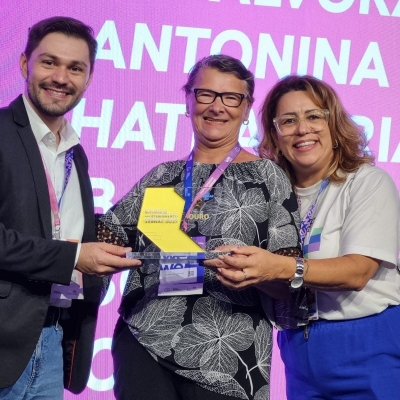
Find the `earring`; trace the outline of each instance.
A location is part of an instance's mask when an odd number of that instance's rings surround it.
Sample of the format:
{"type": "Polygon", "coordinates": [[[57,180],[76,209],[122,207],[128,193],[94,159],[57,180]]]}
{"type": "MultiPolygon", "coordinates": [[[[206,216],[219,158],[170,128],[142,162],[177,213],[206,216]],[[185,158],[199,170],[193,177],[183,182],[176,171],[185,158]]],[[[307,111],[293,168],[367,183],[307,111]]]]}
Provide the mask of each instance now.
{"type": "Polygon", "coordinates": [[[279,149],[278,153],[278,157],[284,156],[283,155],[282,150],[281,152],[279,149]]]}
{"type": "Polygon", "coordinates": [[[187,117],[189,117],[189,112],[187,110],[185,113],[186,118],[187,117]]]}
{"type": "Polygon", "coordinates": [[[247,125],[245,126],[249,125],[249,120],[244,120],[243,123],[243,125],[247,125]]]}
{"type": "Polygon", "coordinates": [[[339,147],[339,144],[337,139],[335,139],[335,143],[333,147],[331,148],[335,149],[339,147]]]}

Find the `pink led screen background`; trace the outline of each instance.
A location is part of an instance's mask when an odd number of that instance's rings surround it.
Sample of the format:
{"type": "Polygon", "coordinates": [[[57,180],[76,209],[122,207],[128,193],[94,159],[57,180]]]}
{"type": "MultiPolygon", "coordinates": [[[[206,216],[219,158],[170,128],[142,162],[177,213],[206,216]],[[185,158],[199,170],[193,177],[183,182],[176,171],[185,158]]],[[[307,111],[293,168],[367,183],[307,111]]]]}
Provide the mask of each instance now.
{"type": "MultiPolygon", "coordinates": [[[[28,27],[41,19],[56,15],[68,15],[82,20],[92,26],[100,43],[93,81],[83,100],[69,116],[88,155],[97,212],[103,212],[119,199],[140,177],[159,162],[180,158],[188,154],[192,145],[192,129],[185,115],[184,95],[180,89],[185,82],[189,68],[201,57],[215,53],[226,53],[241,59],[256,75],[255,102],[248,127],[243,127],[239,140],[244,147],[252,147],[256,142],[258,109],[267,91],[279,78],[291,73],[312,74],[327,81],[336,89],[355,121],[364,127],[370,140],[369,148],[376,155],[376,164],[391,173],[400,189],[400,137],[399,133],[400,61],[400,0],[134,0],[129,2],[97,0],[54,2],[2,1],[0,9],[2,31],[0,38],[0,106],[4,106],[24,90],[24,82],[19,72],[18,59],[25,45],[28,27]]],[[[113,399],[112,361],[109,349],[121,293],[126,277],[124,273],[115,277],[100,312],[92,370],[87,390],[78,397],[82,399],[113,399]]],[[[279,357],[279,349],[275,347],[271,377],[271,400],[285,400],[283,367],[279,357]]],[[[66,393],[66,400],[75,399],[73,395],[66,393]]]]}

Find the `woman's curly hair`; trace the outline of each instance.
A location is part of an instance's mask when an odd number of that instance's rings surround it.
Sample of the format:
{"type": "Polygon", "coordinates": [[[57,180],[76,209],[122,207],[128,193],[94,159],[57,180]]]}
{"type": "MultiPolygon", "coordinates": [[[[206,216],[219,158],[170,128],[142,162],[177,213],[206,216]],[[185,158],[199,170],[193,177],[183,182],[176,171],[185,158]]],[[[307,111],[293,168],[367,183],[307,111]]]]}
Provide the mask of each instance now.
{"type": "Polygon", "coordinates": [[[374,156],[365,150],[367,143],[363,130],[354,123],[344,108],[335,90],[324,82],[312,76],[306,75],[302,76],[290,75],[277,82],[267,95],[262,105],[261,114],[262,131],[259,145],[257,147],[258,152],[261,157],[268,158],[274,161],[286,171],[293,185],[295,182],[295,175],[292,166],[279,150],[277,146],[277,134],[273,121],[275,117],[279,101],[284,94],[294,91],[305,91],[319,108],[329,110],[328,124],[330,129],[332,142],[334,146],[334,155],[326,175],[332,183],[342,183],[345,179],[345,174],[356,170],[364,163],[374,164],[374,156]]]}

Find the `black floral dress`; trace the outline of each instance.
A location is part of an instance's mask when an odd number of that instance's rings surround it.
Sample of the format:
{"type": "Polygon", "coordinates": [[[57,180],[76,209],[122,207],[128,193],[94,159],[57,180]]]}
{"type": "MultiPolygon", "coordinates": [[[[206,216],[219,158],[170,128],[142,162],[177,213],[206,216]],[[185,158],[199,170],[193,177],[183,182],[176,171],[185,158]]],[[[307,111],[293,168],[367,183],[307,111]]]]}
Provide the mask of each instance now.
{"type": "MultiPolygon", "coordinates": [[[[119,312],[135,337],[159,363],[178,374],[192,380],[202,387],[220,394],[245,399],[265,400],[269,398],[269,382],[272,347],[272,327],[266,317],[260,302],[260,293],[254,288],[233,292],[221,284],[212,270],[205,268],[203,295],[161,297],[157,295],[159,279],[159,264],[149,263],[130,271],[119,312]]],[[[210,218],[189,220],[188,234],[192,237],[206,236],[206,250],[212,250],[221,245],[253,245],[275,252],[290,249],[301,253],[297,230],[299,219],[296,200],[287,177],[282,170],[269,160],[259,160],[230,164],[211,190],[209,200],[201,204],[201,211],[210,218]]],[[[105,228],[136,251],[160,251],[136,228],[145,187],[173,186],[178,194],[182,195],[185,161],[165,162],[156,167],[137,183],[128,194],[100,219],[105,228]]],[[[217,166],[210,164],[193,163],[193,197],[217,166]]]]}

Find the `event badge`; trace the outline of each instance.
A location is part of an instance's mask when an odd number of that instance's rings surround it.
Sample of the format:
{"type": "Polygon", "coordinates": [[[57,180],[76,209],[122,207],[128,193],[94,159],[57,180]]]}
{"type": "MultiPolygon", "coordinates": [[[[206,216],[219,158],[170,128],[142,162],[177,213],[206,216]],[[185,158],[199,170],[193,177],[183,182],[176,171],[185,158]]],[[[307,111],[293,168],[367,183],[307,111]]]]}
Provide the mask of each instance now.
{"type": "Polygon", "coordinates": [[[80,271],[74,271],[71,280],[70,285],[52,284],[51,295],[51,299],[56,300],[54,299],[61,300],[71,300],[78,299],[80,300],[84,298],[83,293],[83,289],[81,285],[82,278],[81,274],[79,277],[80,271]],[[79,274],[74,273],[76,272],[79,274]]]}
{"type": "MultiPolygon", "coordinates": [[[[204,249],[205,241],[203,237],[195,240],[180,229],[184,205],[184,200],[175,191],[173,187],[147,187],[145,191],[137,228],[152,241],[155,245],[161,249],[161,257],[158,261],[160,266],[160,279],[158,296],[195,295],[203,294],[204,266],[199,265],[198,259],[204,258],[204,249]],[[189,253],[200,254],[196,258],[187,255],[189,253]]],[[[154,258],[154,255],[143,253],[141,259],[154,258]]]]}
{"type": "Polygon", "coordinates": [[[200,295],[203,293],[204,275],[204,267],[199,265],[197,261],[188,259],[184,256],[181,259],[177,253],[172,259],[160,259],[160,273],[159,277],[160,279],[158,293],[159,296],[184,295],[200,295]]]}

